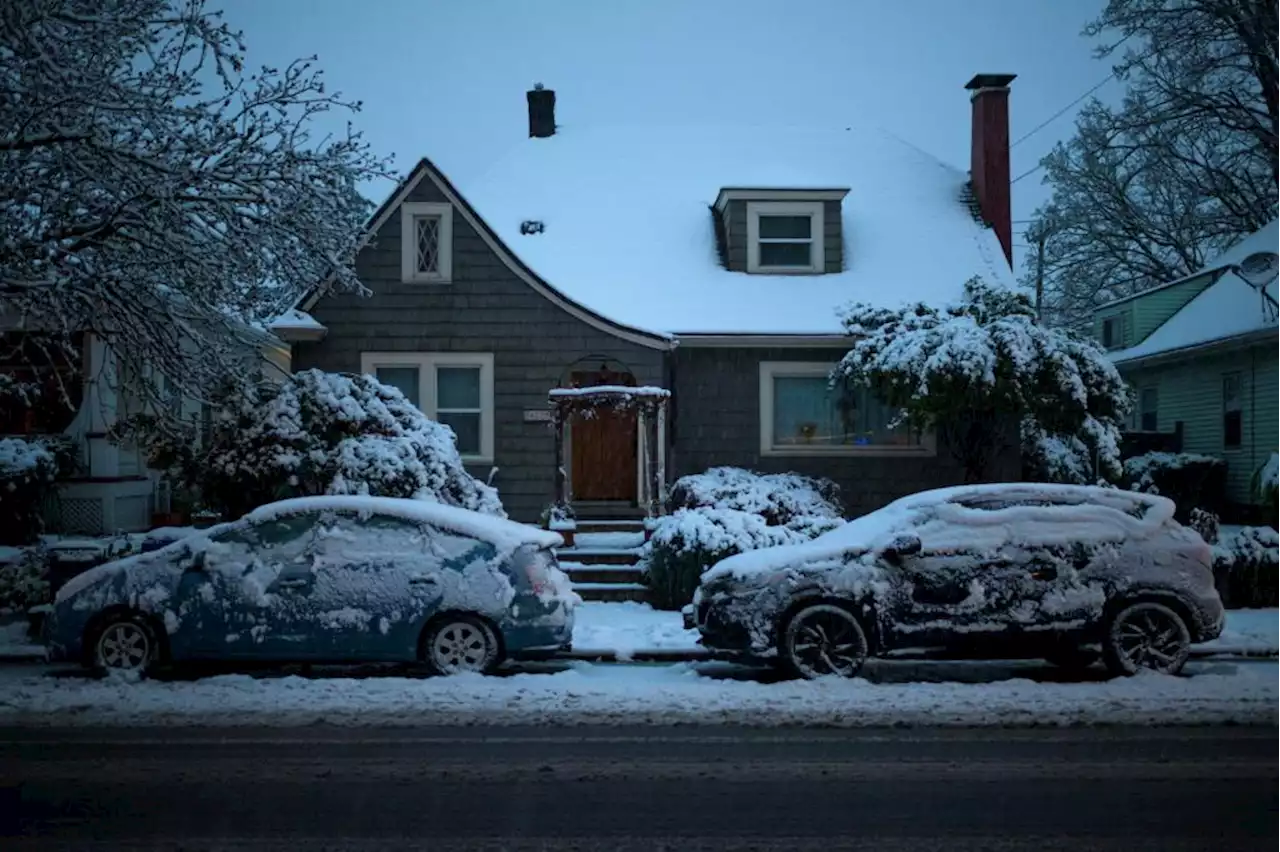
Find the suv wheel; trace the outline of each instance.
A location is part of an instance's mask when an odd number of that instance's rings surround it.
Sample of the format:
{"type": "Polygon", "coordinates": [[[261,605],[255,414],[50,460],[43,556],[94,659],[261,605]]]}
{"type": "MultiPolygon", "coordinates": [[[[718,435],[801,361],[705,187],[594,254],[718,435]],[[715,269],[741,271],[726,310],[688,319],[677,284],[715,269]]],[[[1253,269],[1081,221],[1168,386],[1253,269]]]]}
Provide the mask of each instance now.
{"type": "Polygon", "coordinates": [[[868,642],[864,631],[856,616],[842,607],[830,604],[814,604],[801,609],[792,616],[782,633],[779,650],[780,659],[793,673],[808,679],[831,675],[852,678],[860,671],[868,653],[868,642]]]}
{"type": "Polygon", "coordinates": [[[1108,670],[1114,675],[1132,675],[1143,669],[1169,674],[1176,674],[1181,671],[1189,656],[1191,643],[1189,631],[1183,619],[1174,611],[1163,604],[1152,602],[1140,602],[1128,605],[1115,614],[1110,623],[1103,644],[1104,657],[1108,670]]]}

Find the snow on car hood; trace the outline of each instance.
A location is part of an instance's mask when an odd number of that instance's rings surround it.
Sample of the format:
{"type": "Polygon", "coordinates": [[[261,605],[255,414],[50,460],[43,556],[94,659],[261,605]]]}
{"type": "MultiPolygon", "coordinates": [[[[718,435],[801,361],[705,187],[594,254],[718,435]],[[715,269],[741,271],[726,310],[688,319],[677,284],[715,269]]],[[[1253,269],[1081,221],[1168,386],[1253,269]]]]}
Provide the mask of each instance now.
{"type": "Polygon", "coordinates": [[[897,536],[908,532],[919,536],[926,547],[936,550],[994,551],[1025,540],[1047,545],[1077,542],[1117,542],[1147,537],[1162,529],[1176,511],[1173,502],[1160,496],[1100,487],[1018,483],[950,487],[909,495],[808,542],[751,551],[722,560],[702,575],[703,583],[725,578],[748,581],[789,567],[838,560],[850,554],[883,548],[897,536]],[[990,508],[997,501],[1017,504],[990,508]]]}

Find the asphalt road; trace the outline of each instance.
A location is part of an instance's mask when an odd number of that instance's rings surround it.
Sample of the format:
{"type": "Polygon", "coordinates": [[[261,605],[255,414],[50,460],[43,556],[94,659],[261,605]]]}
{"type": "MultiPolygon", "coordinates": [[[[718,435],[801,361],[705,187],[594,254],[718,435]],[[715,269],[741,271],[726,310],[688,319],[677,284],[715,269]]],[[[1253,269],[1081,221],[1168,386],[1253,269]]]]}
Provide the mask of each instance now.
{"type": "Polygon", "coordinates": [[[0,848],[7,850],[397,850],[770,850],[1127,850],[1275,850],[1277,834],[1277,733],[1276,728],[777,731],[722,728],[628,729],[338,729],[317,727],[286,731],[243,729],[0,729],[0,848]]]}

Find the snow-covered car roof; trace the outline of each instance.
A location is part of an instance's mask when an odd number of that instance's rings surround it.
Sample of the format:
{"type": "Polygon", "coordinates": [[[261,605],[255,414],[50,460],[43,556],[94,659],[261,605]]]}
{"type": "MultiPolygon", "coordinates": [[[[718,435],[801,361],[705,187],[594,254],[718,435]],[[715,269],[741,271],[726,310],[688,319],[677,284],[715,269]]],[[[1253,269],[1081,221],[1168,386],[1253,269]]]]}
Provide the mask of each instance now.
{"type": "Polygon", "coordinates": [[[417,523],[425,523],[466,536],[489,542],[504,550],[526,545],[546,548],[559,546],[563,540],[559,534],[505,519],[443,504],[412,499],[353,495],[300,497],[276,502],[257,508],[244,517],[252,522],[258,523],[289,515],[317,511],[333,511],[392,516],[417,523]]]}
{"type": "MultiPolygon", "coordinates": [[[[255,523],[268,522],[278,518],[309,512],[332,511],[391,516],[417,523],[423,523],[493,544],[499,552],[508,552],[525,545],[543,548],[557,547],[564,541],[559,534],[508,520],[442,504],[410,499],[351,495],[302,497],[280,501],[257,508],[240,519],[255,523]]],[[[55,600],[61,602],[108,576],[136,565],[164,558],[189,545],[197,546],[208,545],[209,537],[239,521],[234,521],[193,533],[157,550],[102,564],[75,576],[59,589],[55,600]]]]}
{"type": "Polygon", "coordinates": [[[931,549],[995,550],[1024,540],[1044,545],[1127,540],[1151,535],[1175,515],[1175,503],[1161,496],[1102,487],[1025,483],[998,483],[949,487],[909,495],[819,537],[810,542],[747,552],[723,560],[702,575],[704,582],[724,577],[744,578],[789,567],[838,559],[848,552],[872,550],[888,545],[894,537],[909,532],[920,536],[931,549]]]}

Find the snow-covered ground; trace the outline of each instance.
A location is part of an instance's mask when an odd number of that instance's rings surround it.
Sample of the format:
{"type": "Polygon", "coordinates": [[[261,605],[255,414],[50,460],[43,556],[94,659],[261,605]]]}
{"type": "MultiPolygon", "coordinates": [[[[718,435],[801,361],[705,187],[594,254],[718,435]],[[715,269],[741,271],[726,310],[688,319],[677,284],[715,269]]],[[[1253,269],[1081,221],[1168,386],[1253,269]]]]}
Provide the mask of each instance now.
{"type": "Polygon", "coordinates": [[[1241,651],[1253,654],[1275,654],[1280,652],[1280,609],[1260,609],[1229,610],[1223,634],[1216,640],[1195,646],[1197,650],[1222,650],[1241,651]]]}
{"type": "Polygon", "coordinates": [[[0,660],[5,658],[44,657],[44,647],[31,641],[28,635],[28,623],[24,620],[0,624],[0,660]]]}
{"type": "Polygon", "coordinates": [[[574,650],[582,653],[611,652],[621,660],[630,659],[636,651],[682,651],[698,649],[698,631],[684,629],[681,613],[657,610],[647,604],[634,602],[585,602],[576,609],[573,643],[574,650]]]}
{"type": "Polygon", "coordinates": [[[987,682],[882,682],[832,680],[767,683],[708,676],[719,665],[607,666],[577,663],[555,673],[520,673],[504,677],[462,676],[426,679],[400,677],[258,678],[228,674],[192,682],[101,680],[49,676],[16,667],[0,671],[0,724],[51,725],[303,725],[321,722],[346,726],[517,724],[523,725],[708,724],[859,726],[900,725],[1014,726],[1096,724],[1276,724],[1277,666],[1269,662],[1200,662],[1189,667],[1190,677],[1150,675],[1091,683],[1043,683],[1020,677],[1019,667],[1009,668],[1010,679],[987,682]]]}

